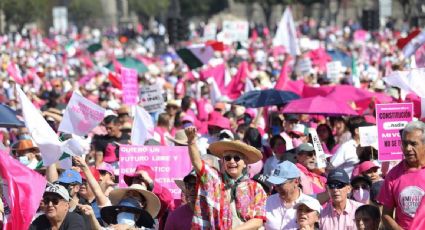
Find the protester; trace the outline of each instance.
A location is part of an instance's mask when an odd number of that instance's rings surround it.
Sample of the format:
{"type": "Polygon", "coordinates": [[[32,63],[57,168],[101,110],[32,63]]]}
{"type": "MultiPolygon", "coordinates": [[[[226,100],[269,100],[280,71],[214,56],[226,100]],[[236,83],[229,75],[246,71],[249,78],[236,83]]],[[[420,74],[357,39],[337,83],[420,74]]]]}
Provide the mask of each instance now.
{"type": "Polygon", "coordinates": [[[100,175],[100,181],[99,183],[104,194],[108,197],[110,192],[114,189],[115,183],[115,172],[114,168],[110,164],[103,162],[100,166],[96,167],[100,175]]]}
{"type": "Polygon", "coordinates": [[[352,200],[348,196],[352,189],[351,189],[349,176],[347,174],[343,169],[335,169],[330,171],[327,177],[327,189],[331,200],[324,208],[321,213],[319,223],[320,229],[355,229],[355,225],[354,220],[355,210],[362,204],[352,200]]]}
{"type": "Polygon", "coordinates": [[[198,148],[194,140],[198,134],[195,127],[189,127],[185,129],[188,138],[189,152],[192,164],[200,180],[199,188],[194,210],[194,217],[192,223],[192,228],[221,228],[225,229],[234,228],[260,228],[263,224],[265,217],[264,204],[265,206],[266,195],[261,186],[256,182],[248,179],[247,164],[251,164],[261,160],[262,156],[261,152],[254,148],[238,141],[223,141],[212,143],[208,149],[212,154],[220,158],[223,163],[224,173],[219,173],[203,162],[200,157],[198,148]],[[224,187],[224,192],[221,191],[224,187]]]}
{"type": "Polygon", "coordinates": [[[376,230],[380,229],[381,214],[379,208],[375,206],[371,205],[361,205],[355,212],[355,218],[356,226],[358,230],[376,230]]]}
{"type": "Polygon", "coordinates": [[[296,161],[297,159],[296,167],[300,170],[301,174],[301,183],[304,193],[308,195],[321,193],[326,191],[326,178],[318,174],[317,173],[317,165],[316,154],[313,145],[309,143],[304,143],[297,147],[296,152],[297,152],[296,161]]]}
{"type": "Polygon", "coordinates": [[[367,177],[362,176],[358,176],[351,179],[352,195],[352,199],[358,202],[365,204],[370,204],[371,202],[371,190],[372,184],[371,180],[367,177]]]}
{"type": "Polygon", "coordinates": [[[42,209],[45,213],[34,220],[29,229],[31,230],[52,229],[77,230],[86,229],[90,229],[90,227],[85,225],[82,217],[75,213],[69,211],[69,201],[70,199],[68,191],[63,186],[59,185],[51,185],[47,187],[43,196],[42,205],[42,209]]]}
{"type": "Polygon", "coordinates": [[[317,230],[319,229],[319,225],[318,223],[321,210],[321,206],[319,202],[317,200],[313,199],[304,199],[299,201],[299,202],[296,206],[297,215],[297,219],[296,221],[298,225],[298,229],[303,230],[317,230]]]}
{"type": "Polygon", "coordinates": [[[273,155],[268,158],[264,164],[263,169],[263,174],[265,175],[269,175],[271,174],[273,169],[277,167],[277,166],[282,160],[284,154],[286,150],[286,143],[283,137],[279,135],[276,135],[271,138],[269,142],[271,147],[273,151],[273,155]]]}
{"type": "Polygon", "coordinates": [[[292,163],[288,161],[284,161],[275,168],[272,175],[266,180],[274,186],[277,193],[270,196],[267,199],[265,207],[266,213],[266,218],[265,229],[297,229],[296,206],[301,200],[314,200],[314,199],[304,194],[300,186],[300,179],[301,173],[297,167],[292,163]]]}
{"type": "Polygon", "coordinates": [[[29,168],[34,169],[38,166],[39,160],[38,162],[37,156],[40,152],[38,147],[34,145],[33,141],[29,139],[22,139],[24,140],[19,140],[12,150],[14,150],[16,154],[15,156],[21,163],[25,165],[29,168]]]}
{"type": "Polygon", "coordinates": [[[411,223],[422,198],[424,194],[425,186],[425,177],[423,168],[425,165],[425,124],[420,121],[413,121],[406,125],[401,135],[402,141],[402,148],[404,159],[388,173],[386,177],[377,199],[383,206],[382,217],[384,225],[388,228],[397,229],[401,228],[405,229],[409,229],[411,223]]]}
{"type": "Polygon", "coordinates": [[[321,124],[317,126],[316,130],[323,147],[325,153],[329,154],[333,154],[335,150],[334,147],[336,146],[336,142],[330,126],[326,124],[321,124]]]}
{"type": "Polygon", "coordinates": [[[373,184],[374,183],[379,181],[382,180],[381,176],[380,176],[378,171],[380,167],[374,164],[373,162],[369,161],[365,161],[361,163],[360,163],[358,167],[358,173],[361,175],[369,177],[373,184]]]}

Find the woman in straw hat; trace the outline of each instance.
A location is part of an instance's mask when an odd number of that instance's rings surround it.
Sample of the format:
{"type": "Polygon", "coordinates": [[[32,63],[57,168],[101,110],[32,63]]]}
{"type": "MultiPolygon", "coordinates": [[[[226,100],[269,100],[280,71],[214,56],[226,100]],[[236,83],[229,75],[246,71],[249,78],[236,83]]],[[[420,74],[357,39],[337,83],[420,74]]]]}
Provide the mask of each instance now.
{"type": "Polygon", "coordinates": [[[196,128],[192,127],[187,127],[185,131],[188,138],[189,154],[194,168],[198,176],[198,196],[195,203],[194,212],[194,216],[192,222],[192,229],[257,229],[262,227],[265,216],[264,205],[265,207],[266,194],[260,184],[248,178],[247,165],[261,160],[262,156],[261,152],[254,148],[240,141],[220,141],[209,145],[209,151],[222,160],[224,172],[221,173],[204,163],[200,156],[198,148],[195,141],[197,134],[196,128]]]}

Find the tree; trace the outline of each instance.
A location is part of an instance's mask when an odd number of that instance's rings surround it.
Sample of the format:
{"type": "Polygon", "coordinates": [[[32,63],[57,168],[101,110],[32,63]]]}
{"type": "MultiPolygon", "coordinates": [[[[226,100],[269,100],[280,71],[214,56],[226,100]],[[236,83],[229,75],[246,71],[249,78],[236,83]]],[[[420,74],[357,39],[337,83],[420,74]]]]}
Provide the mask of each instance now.
{"type": "Polygon", "coordinates": [[[293,0],[235,0],[238,2],[242,2],[246,4],[251,4],[258,3],[262,10],[266,20],[266,22],[269,28],[270,28],[273,26],[270,21],[273,8],[277,5],[282,4],[286,5],[291,4],[295,1],[293,0]]]}
{"type": "Polygon", "coordinates": [[[210,0],[196,1],[196,5],[194,0],[180,0],[181,12],[184,17],[188,18],[198,16],[204,17],[202,18],[207,19],[211,16],[227,8],[228,8],[228,1],[226,0],[210,0]]]}
{"type": "Polygon", "coordinates": [[[20,31],[26,23],[33,22],[39,20],[46,20],[47,15],[51,15],[51,8],[54,0],[35,0],[37,1],[31,0],[1,0],[0,4],[5,14],[5,18],[7,23],[11,24],[15,24],[20,31]]]}
{"type": "Polygon", "coordinates": [[[68,18],[77,25],[78,29],[85,25],[94,25],[102,18],[103,14],[103,9],[100,0],[71,0],[68,6],[68,18]]]}

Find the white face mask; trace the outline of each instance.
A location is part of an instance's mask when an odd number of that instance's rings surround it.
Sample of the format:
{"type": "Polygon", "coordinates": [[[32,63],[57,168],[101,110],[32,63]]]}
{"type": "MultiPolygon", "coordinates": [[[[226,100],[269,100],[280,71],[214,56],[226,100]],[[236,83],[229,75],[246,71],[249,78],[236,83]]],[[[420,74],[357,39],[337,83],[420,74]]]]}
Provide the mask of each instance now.
{"type": "Polygon", "coordinates": [[[21,156],[20,155],[19,160],[23,165],[28,165],[30,162],[28,158],[28,156],[21,156]]]}
{"type": "Polygon", "coordinates": [[[134,226],[135,224],[135,215],[134,213],[122,212],[117,215],[117,224],[126,224],[130,226],[134,226]]]}
{"type": "Polygon", "coordinates": [[[370,192],[367,190],[365,190],[361,188],[358,189],[354,190],[353,191],[353,198],[357,201],[362,203],[366,203],[370,198],[370,192]]]}

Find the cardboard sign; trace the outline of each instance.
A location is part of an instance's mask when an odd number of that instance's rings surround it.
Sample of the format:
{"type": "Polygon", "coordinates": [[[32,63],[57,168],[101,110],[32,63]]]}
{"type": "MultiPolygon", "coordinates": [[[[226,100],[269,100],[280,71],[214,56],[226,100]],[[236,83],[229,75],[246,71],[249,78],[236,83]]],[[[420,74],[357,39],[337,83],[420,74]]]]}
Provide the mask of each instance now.
{"type": "Polygon", "coordinates": [[[310,59],[308,58],[306,58],[299,61],[296,66],[296,71],[301,74],[304,75],[305,75],[309,74],[312,69],[312,63],[310,59]]]}
{"type": "Polygon", "coordinates": [[[127,68],[122,67],[121,70],[122,79],[123,95],[123,103],[127,105],[136,105],[138,101],[138,87],[137,70],[133,69],[127,68]]]}
{"type": "Polygon", "coordinates": [[[334,61],[326,64],[327,74],[327,78],[331,80],[333,82],[337,82],[340,76],[341,66],[342,68],[342,66],[340,61],[334,61]]]}
{"type": "Polygon", "coordinates": [[[362,147],[371,146],[375,148],[376,149],[378,149],[378,133],[377,126],[367,126],[363,127],[359,127],[360,145],[362,147]]]}
{"type": "Polygon", "coordinates": [[[164,105],[164,101],[163,96],[161,90],[158,85],[150,85],[148,86],[143,86],[141,89],[141,94],[140,98],[141,104],[144,108],[144,109],[150,113],[153,112],[161,111],[162,110],[164,105]]]}
{"type": "Polygon", "coordinates": [[[73,92],[72,96],[67,106],[58,130],[62,132],[83,136],[87,134],[94,128],[104,119],[105,109],[95,104],[77,93],[73,92]]]}
{"type": "Polygon", "coordinates": [[[217,29],[217,25],[214,23],[209,23],[204,27],[203,40],[206,41],[210,40],[214,40],[216,39],[217,29]]]}
{"type": "Polygon", "coordinates": [[[145,165],[150,167],[155,173],[155,182],[159,183],[160,185],[169,189],[175,199],[180,199],[181,190],[177,186],[174,181],[178,179],[181,180],[192,170],[192,167],[188,152],[188,147],[186,146],[177,147],[159,146],[144,146],[122,145],[121,144],[120,149],[119,166],[120,164],[119,177],[119,187],[127,187],[124,181],[124,174],[129,174],[134,173],[137,166],[140,165],[145,165]]]}
{"type": "Polygon", "coordinates": [[[246,41],[248,40],[249,30],[249,26],[248,21],[223,21],[223,28],[222,33],[223,31],[223,36],[222,38],[224,42],[230,43],[240,41],[246,41]]]}
{"type": "Polygon", "coordinates": [[[317,161],[317,167],[320,168],[326,168],[327,164],[326,163],[326,155],[324,151],[321,143],[316,130],[317,129],[311,128],[310,127],[309,132],[312,138],[312,142],[314,147],[317,161]]]}
{"type": "Polygon", "coordinates": [[[378,133],[378,148],[379,152],[378,156],[378,160],[383,161],[402,160],[402,149],[401,151],[402,144],[400,130],[404,128],[408,123],[412,121],[413,117],[413,103],[397,103],[393,104],[376,104],[376,117],[378,133]]]}

